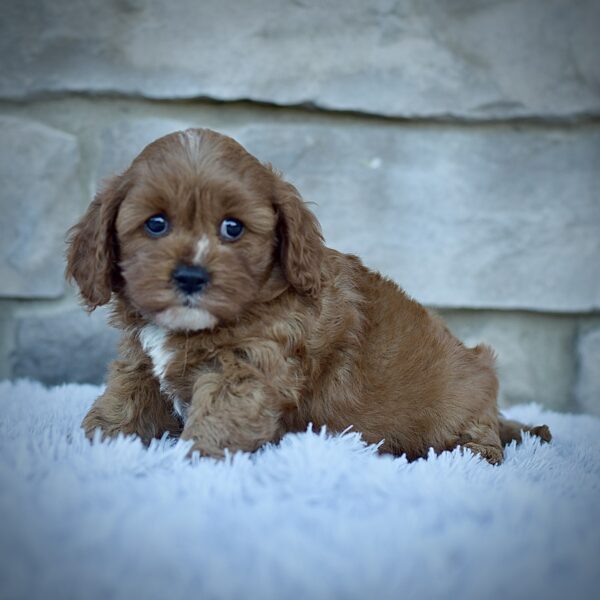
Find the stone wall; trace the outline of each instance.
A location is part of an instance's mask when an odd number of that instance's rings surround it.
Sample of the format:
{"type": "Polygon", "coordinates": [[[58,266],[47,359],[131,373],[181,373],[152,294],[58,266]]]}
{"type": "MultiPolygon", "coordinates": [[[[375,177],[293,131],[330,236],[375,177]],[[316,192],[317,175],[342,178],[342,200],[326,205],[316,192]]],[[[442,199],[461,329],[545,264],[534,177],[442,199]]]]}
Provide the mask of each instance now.
{"type": "Polygon", "coordinates": [[[48,383],[101,380],[118,338],[100,309],[90,316],[78,307],[75,293],[63,281],[64,232],[85,209],[101,179],[124,168],[145,144],[168,131],[194,126],[215,128],[234,136],[258,156],[283,171],[314,204],[329,245],[360,255],[369,265],[396,279],[414,297],[439,310],[467,343],[485,341],[497,348],[503,403],[537,401],[555,409],[600,412],[600,3],[595,0],[395,0],[202,0],[4,0],[0,25],[0,208],[0,377],[33,377],[48,383]]]}

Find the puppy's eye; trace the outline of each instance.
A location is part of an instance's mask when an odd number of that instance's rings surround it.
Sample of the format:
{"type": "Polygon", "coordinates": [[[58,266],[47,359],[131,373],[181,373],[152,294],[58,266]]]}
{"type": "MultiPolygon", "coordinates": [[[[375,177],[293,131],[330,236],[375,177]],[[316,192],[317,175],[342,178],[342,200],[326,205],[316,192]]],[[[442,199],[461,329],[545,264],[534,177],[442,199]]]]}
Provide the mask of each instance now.
{"type": "Polygon", "coordinates": [[[169,222],[164,214],[159,214],[151,217],[145,222],[144,227],[146,231],[150,236],[155,237],[159,237],[163,236],[167,234],[169,230],[169,222]]]}
{"type": "Polygon", "coordinates": [[[231,218],[227,218],[222,221],[219,232],[222,239],[228,241],[232,241],[237,240],[241,236],[244,231],[244,226],[242,222],[236,219],[231,218]]]}

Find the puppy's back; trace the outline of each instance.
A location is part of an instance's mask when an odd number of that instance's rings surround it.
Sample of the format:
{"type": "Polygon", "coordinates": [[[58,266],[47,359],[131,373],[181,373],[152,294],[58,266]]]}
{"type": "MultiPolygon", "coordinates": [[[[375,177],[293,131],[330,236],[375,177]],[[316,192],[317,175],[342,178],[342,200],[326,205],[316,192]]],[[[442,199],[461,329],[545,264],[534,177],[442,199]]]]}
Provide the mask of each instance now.
{"type": "Polygon", "coordinates": [[[392,281],[367,269],[354,257],[348,257],[344,276],[350,278],[356,291],[362,316],[361,351],[357,353],[356,378],[363,387],[352,407],[345,407],[351,424],[370,442],[378,442],[385,438],[382,450],[394,452],[406,452],[409,457],[421,455],[430,447],[440,450],[453,447],[467,423],[477,421],[482,414],[493,421],[496,417],[497,380],[492,349],[482,345],[471,349],[464,346],[448,329],[440,318],[412,299],[392,281]]]}

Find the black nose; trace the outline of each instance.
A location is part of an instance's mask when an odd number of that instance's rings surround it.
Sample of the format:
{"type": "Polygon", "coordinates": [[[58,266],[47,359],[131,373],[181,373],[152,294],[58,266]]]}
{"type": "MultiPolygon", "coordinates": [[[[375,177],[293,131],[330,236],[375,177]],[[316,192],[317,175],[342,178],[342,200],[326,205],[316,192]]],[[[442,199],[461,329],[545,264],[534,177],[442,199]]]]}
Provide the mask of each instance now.
{"type": "Polygon", "coordinates": [[[184,265],[178,265],[174,270],[172,274],[172,278],[178,288],[186,294],[192,294],[202,291],[210,281],[210,277],[208,273],[203,267],[184,265]]]}

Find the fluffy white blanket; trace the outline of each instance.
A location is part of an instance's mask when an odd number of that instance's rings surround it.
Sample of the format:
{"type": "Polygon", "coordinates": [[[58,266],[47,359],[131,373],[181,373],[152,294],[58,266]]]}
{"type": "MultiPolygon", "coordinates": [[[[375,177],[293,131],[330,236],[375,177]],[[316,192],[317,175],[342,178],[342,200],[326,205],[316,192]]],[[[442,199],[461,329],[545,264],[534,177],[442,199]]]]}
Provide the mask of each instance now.
{"type": "Polygon", "coordinates": [[[493,467],[471,454],[455,451],[408,464],[404,459],[378,455],[354,433],[332,437],[321,431],[289,436],[254,455],[238,454],[221,463],[208,459],[185,460],[187,445],[162,439],[147,449],[135,438],[89,444],[77,426],[100,388],[75,384],[49,389],[33,382],[0,383],[0,594],[1,598],[113,599],[307,598],[439,599],[593,598],[600,586],[600,419],[546,412],[534,405],[512,408],[507,414],[524,421],[550,424],[555,438],[549,446],[527,437],[521,446],[507,448],[505,465],[493,467]]]}

